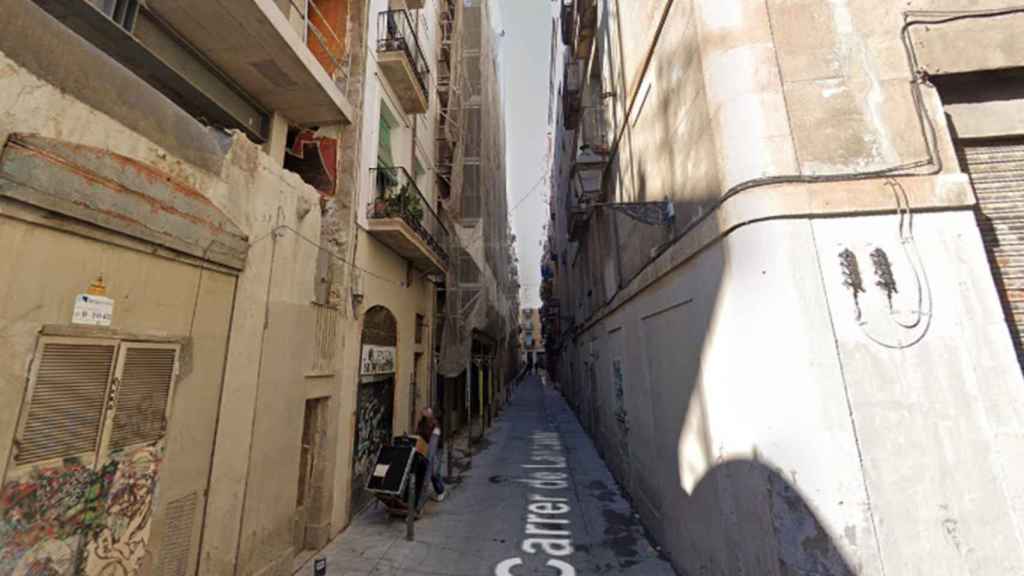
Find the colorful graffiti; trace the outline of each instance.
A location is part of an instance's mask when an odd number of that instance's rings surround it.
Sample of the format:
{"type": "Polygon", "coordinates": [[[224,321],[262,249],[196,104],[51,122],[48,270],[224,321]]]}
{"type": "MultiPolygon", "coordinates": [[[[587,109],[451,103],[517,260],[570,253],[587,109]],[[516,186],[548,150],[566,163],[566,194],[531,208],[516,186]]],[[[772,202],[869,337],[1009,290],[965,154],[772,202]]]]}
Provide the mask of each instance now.
{"type": "Polygon", "coordinates": [[[132,452],[120,454],[112,464],[116,464],[116,471],[109,485],[103,522],[90,535],[85,544],[83,565],[85,574],[105,576],[129,576],[138,570],[144,557],[149,536],[153,501],[155,490],[159,460],[159,454],[155,448],[148,447],[132,452]]]}
{"type": "Polygon", "coordinates": [[[6,483],[0,491],[0,573],[15,576],[60,576],[76,574],[115,576],[135,574],[140,566],[148,537],[153,494],[155,489],[160,451],[155,445],[115,454],[97,470],[78,459],[67,459],[60,465],[44,468],[33,468],[6,483]]]}

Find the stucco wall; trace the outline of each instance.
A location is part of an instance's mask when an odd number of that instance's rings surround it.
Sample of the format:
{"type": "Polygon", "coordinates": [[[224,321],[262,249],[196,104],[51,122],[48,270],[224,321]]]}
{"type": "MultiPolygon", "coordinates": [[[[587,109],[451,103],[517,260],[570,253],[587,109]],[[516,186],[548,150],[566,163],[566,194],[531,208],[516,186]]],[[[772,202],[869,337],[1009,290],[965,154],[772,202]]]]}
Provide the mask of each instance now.
{"type": "Polygon", "coordinates": [[[253,149],[242,171],[228,174],[228,181],[248,194],[251,247],[246,269],[240,276],[225,383],[210,495],[212,519],[205,534],[201,571],[232,571],[237,551],[240,573],[255,574],[269,567],[274,574],[292,560],[291,530],[298,479],[298,461],[306,392],[304,376],[312,369],[315,331],[312,306],[318,249],[314,243],[319,238],[320,222],[316,192],[294,175],[272,165],[269,157],[253,149]]]}
{"type": "MultiPolygon", "coordinates": [[[[297,482],[305,372],[310,370],[313,330],[311,302],[317,250],[290,230],[277,228],[284,225],[312,240],[319,239],[320,222],[316,192],[245,139],[203,127],[135,77],[119,71],[118,66],[27,3],[12,2],[10,8],[15,21],[53,34],[40,33],[0,58],[0,134],[27,132],[107,149],[161,170],[207,197],[247,235],[251,243],[246,270],[236,280],[208,269],[201,273],[202,300],[195,295],[199,270],[153,258],[128,264],[133,256],[103,256],[111,271],[99,270],[111,286],[145,286],[139,297],[158,299],[151,311],[140,302],[138,312],[128,300],[122,320],[133,329],[181,334],[197,302],[201,307],[192,328],[211,340],[194,360],[202,363],[207,385],[195,389],[203,395],[182,411],[184,435],[170,452],[161,495],[173,496],[199,481],[200,492],[211,477],[201,572],[232,573],[237,551],[242,551],[244,569],[288,556],[291,537],[268,542],[260,535],[290,530],[297,482]],[[82,94],[88,78],[117,79],[123,94],[133,94],[130,106],[82,94]],[[73,46],[62,58],[43,62],[31,56],[37,52],[53,52],[45,43],[60,37],[73,46]],[[247,492],[245,481],[263,476],[277,477],[281,460],[296,472],[273,486],[254,481],[247,492]],[[244,520],[247,537],[240,548],[238,540],[246,500],[257,504],[244,520]],[[217,305],[205,302],[207,291],[221,295],[217,305]],[[288,419],[273,410],[278,401],[289,413],[288,419]],[[273,393],[257,399],[258,383],[273,393]],[[272,346],[261,365],[260,352],[265,343],[272,346]],[[229,320],[232,333],[229,350],[225,350],[229,320]],[[211,446],[215,425],[218,449],[211,446]],[[175,456],[174,450],[185,450],[189,456],[175,456]],[[261,370],[267,371],[267,381],[260,381],[261,370]],[[154,266],[188,268],[157,270],[154,266]],[[257,544],[261,556],[249,549],[257,544]],[[174,128],[160,128],[165,120],[174,128]],[[80,76],[91,69],[94,76],[80,76]]],[[[37,311],[63,323],[65,302],[55,296],[37,311]]],[[[77,278],[53,283],[63,296],[82,292],[90,280],[77,278]]],[[[20,290],[59,272],[40,269],[38,276],[29,275],[12,284],[20,290]]],[[[88,250],[89,241],[68,242],[76,248],[60,250],[61,257],[88,250]]],[[[84,264],[96,258],[85,252],[68,273],[85,274],[84,264]]],[[[24,352],[30,345],[23,325],[16,350],[24,352]]]]}
{"type": "MultiPolygon", "coordinates": [[[[4,278],[0,311],[0,460],[8,468],[14,436],[26,389],[28,371],[42,325],[69,325],[75,300],[100,274],[115,305],[111,335],[121,332],[183,339],[185,343],[180,359],[181,372],[174,391],[164,453],[159,469],[148,550],[143,563],[144,569],[152,569],[163,541],[166,504],[191,493],[203,494],[209,470],[235,284],[234,276],[60,231],[13,218],[17,208],[8,203],[0,205],[0,238],[7,248],[0,259],[0,278],[4,278]]],[[[201,524],[204,509],[200,500],[193,526],[201,524]]],[[[5,552],[14,554],[14,541],[4,542],[5,552]]],[[[108,332],[97,330],[95,336],[108,332]]]]}
{"type": "Polygon", "coordinates": [[[397,322],[398,343],[392,428],[395,435],[409,432],[409,416],[412,409],[410,394],[410,382],[415,353],[423,353],[418,381],[416,407],[420,408],[426,405],[429,386],[430,363],[433,347],[433,286],[415,269],[409,269],[407,262],[360,228],[357,232],[358,244],[356,266],[371,273],[355,270],[363,296],[354,321],[345,323],[345,347],[340,369],[341,393],[338,408],[339,435],[338,458],[333,481],[335,497],[332,516],[332,531],[340,531],[348,525],[351,512],[351,486],[356,417],[356,402],[360,370],[362,321],[364,312],[376,306],[383,306],[393,314],[397,322]],[[421,344],[415,344],[416,314],[423,315],[428,324],[421,344]]]}
{"type": "MultiPolygon", "coordinates": [[[[407,431],[411,409],[410,380],[416,352],[422,353],[415,406],[424,407],[431,384],[435,290],[421,272],[410,267],[408,262],[367,232],[367,210],[377,189],[370,170],[378,166],[378,146],[383,101],[399,124],[392,128],[392,158],[395,165],[404,168],[415,178],[415,160],[419,159],[425,174],[416,180],[420,191],[433,208],[436,197],[435,136],[437,115],[436,74],[437,17],[435,4],[427,2],[423,9],[409,13],[417,16],[419,45],[431,71],[428,87],[429,106],[426,113],[414,115],[404,113],[394,92],[374,59],[368,58],[362,90],[362,102],[360,155],[353,178],[356,188],[351,200],[355,211],[354,267],[341,263],[353,277],[353,291],[362,295],[359,303],[344,302],[355,310],[354,317],[344,319],[341,330],[342,352],[339,357],[339,397],[336,405],[337,437],[336,462],[331,480],[334,494],[331,516],[331,533],[338,533],[348,525],[351,512],[351,489],[363,313],[375,306],[383,306],[393,314],[398,324],[398,351],[392,428],[396,435],[407,431]],[[425,323],[423,343],[415,344],[416,314],[423,315],[425,323]]],[[[388,9],[388,1],[374,0],[368,3],[367,50],[377,51],[379,13],[388,9]]]]}

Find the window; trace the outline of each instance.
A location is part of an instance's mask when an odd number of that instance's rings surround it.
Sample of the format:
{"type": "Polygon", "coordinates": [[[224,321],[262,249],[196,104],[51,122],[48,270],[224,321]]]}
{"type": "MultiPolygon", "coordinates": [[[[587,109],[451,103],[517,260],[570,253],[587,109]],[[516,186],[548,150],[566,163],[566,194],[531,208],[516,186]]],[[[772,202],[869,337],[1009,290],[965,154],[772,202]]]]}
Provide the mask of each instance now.
{"type": "Polygon", "coordinates": [[[139,7],[138,0],[101,0],[100,8],[103,13],[124,29],[129,32],[133,30],[139,7]]]}
{"type": "Polygon", "coordinates": [[[24,415],[17,438],[14,462],[18,467],[77,456],[86,464],[95,464],[112,453],[133,446],[155,443],[163,438],[167,425],[169,401],[177,371],[178,348],[177,344],[153,344],[100,339],[44,338],[40,343],[32,370],[24,415]]]}
{"type": "Polygon", "coordinates": [[[415,344],[422,344],[426,325],[425,320],[425,316],[420,314],[416,314],[415,337],[415,344]]]}
{"type": "Polygon", "coordinates": [[[393,152],[393,143],[394,129],[397,125],[397,120],[384,102],[381,102],[381,109],[378,148],[378,165],[382,167],[391,167],[395,166],[395,162],[393,152]]]}

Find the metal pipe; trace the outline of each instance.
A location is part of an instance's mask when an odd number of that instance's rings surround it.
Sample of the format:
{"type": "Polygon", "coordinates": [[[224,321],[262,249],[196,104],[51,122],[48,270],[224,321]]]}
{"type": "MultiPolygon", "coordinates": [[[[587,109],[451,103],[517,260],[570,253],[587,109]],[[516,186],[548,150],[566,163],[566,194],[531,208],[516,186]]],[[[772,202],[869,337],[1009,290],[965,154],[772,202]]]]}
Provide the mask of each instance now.
{"type": "Polygon", "coordinates": [[[479,404],[481,409],[480,414],[480,440],[482,440],[485,432],[484,427],[485,423],[484,420],[485,416],[484,403],[484,392],[483,383],[484,379],[483,370],[483,362],[482,358],[478,364],[478,390],[479,404]]]}
{"type": "Polygon", "coordinates": [[[416,494],[416,482],[417,476],[415,468],[415,452],[414,454],[414,465],[407,479],[407,488],[408,492],[406,506],[407,504],[406,525],[406,541],[413,541],[415,537],[416,494]]]}
{"type": "Polygon", "coordinates": [[[471,464],[472,450],[472,440],[471,436],[472,428],[471,397],[472,354],[471,349],[467,359],[465,396],[467,419],[466,431],[467,441],[467,457],[471,464]]]}

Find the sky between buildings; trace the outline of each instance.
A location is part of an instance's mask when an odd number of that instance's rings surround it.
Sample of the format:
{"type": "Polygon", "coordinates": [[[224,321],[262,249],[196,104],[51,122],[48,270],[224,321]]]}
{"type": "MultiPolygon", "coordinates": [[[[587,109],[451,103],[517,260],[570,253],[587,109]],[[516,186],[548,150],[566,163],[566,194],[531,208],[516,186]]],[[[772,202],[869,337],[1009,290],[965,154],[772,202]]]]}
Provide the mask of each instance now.
{"type": "Polygon", "coordinates": [[[550,190],[548,174],[550,165],[548,113],[551,37],[553,10],[558,4],[558,0],[491,0],[497,14],[495,25],[499,35],[499,60],[504,90],[506,112],[508,196],[511,223],[517,238],[522,307],[539,307],[540,266],[549,215],[548,205],[550,190]]]}

